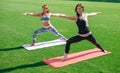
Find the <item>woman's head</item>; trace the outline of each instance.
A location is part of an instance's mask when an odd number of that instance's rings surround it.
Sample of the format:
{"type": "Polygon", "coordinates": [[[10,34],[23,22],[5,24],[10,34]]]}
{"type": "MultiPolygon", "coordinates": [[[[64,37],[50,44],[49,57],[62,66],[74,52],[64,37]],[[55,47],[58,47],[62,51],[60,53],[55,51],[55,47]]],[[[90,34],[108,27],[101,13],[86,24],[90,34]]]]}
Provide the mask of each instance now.
{"type": "Polygon", "coordinates": [[[49,9],[47,4],[43,5],[42,8],[43,12],[45,12],[49,13],[49,9]]]}
{"type": "Polygon", "coordinates": [[[79,14],[80,13],[84,12],[84,8],[83,4],[77,4],[75,8],[75,11],[78,16],[79,14]]]}

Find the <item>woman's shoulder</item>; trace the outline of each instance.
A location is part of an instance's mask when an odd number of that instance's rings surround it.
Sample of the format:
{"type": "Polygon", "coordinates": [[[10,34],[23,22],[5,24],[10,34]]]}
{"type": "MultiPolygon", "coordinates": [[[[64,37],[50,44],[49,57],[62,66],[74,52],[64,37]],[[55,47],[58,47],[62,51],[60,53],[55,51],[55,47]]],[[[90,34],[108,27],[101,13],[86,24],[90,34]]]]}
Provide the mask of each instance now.
{"type": "Polygon", "coordinates": [[[88,15],[90,13],[83,13],[83,15],[88,15]]]}
{"type": "Polygon", "coordinates": [[[54,13],[48,13],[49,17],[50,16],[54,15],[54,13]]]}

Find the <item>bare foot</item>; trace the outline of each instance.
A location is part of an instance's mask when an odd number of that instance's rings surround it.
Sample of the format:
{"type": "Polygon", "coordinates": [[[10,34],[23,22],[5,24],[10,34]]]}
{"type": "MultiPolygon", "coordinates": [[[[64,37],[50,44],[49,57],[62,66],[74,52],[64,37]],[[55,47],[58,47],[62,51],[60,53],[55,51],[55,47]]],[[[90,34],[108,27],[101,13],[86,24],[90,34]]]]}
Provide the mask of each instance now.
{"type": "Polygon", "coordinates": [[[33,43],[29,46],[35,46],[35,43],[33,43]]]}
{"type": "Polygon", "coordinates": [[[63,62],[67,60],[68,59],[63,58],[59,61],[63,62]]]}
{"type": "Polygon", "coordinates": [[[67,55],[68,54],[64,53],[64,57],[61,59],[61,63],[62,62],[67,60],[67,55]]]}
{"type": "Polygon", "coordinates": [[[109,51],[105,50],[102,52],[106,53],[109,51]]]}
{"type": "Polygon", "coordinates": [[[65,38],[60,38],[60,40],[67,41],[67,39],[65,38]]]}

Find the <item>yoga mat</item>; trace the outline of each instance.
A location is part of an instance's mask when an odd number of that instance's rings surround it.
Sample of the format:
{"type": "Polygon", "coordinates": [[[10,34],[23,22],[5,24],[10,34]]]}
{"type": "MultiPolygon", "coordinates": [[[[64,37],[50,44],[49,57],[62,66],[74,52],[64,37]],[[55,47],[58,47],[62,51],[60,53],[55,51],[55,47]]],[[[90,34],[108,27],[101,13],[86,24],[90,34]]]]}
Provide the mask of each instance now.
{"type": "Polygon", "coordinates": [[[94,58],[105,55],[112,53],[110,52],[103,52],[99,49],[97,48],[93,48],[95,49],[86,50],[81,52],[71,53],[73,54],[68,54],[68,56],[67,60],[62,62],[60,60],[64,57],[62,56],[56,57],[45,60],[43,60],[43,62],[54,68],[57,68],[65,66],[76,63],[82,61],[94,58]]]}
{"type": "Polygon", "coordinates": [[[49,41],[37,43],[35,43],[35,46],[29,46],[32,44],[27,44],[23,45],[24,48],[28,50],[33,50],[42,48],[54,46],[66,44],[66,41],[64,40],[57,39],[55,40],[49,41]]]}

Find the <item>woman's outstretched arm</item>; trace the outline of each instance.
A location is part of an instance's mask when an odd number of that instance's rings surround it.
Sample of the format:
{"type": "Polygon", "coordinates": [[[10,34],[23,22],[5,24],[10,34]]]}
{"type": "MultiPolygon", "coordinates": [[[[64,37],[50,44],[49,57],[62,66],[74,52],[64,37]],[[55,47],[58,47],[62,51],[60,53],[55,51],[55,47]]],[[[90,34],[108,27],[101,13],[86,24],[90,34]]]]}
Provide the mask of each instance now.
{"type": "Polygon", "coordinates": [[[97,15],[103,13],[101,12],[93,12],[91,13],[87,13],[87,15],[88,17],[97,15]]]}
{"type": "Polygon", "coordinates": [[[36,16],[40,17],[41,15],[41,13],[24,13],[24,15],[35,16],[36,16]]]}
{"type": "Polygon", "coordinates": [[[77,17],[75,16],[71,16],[63,15],[65,16],[60,15],[59,17],[64,18],[66,18],[70,20],[77,20],[77,17]]]}
{"type": "Polygon", "coordinates": [[[51,16],[55,16],[63,18],[66,18],[70,20],[75,20],[78,19],[74,16],[68,16],[64,14],[56,13],[50,13],[51,16]]]}

